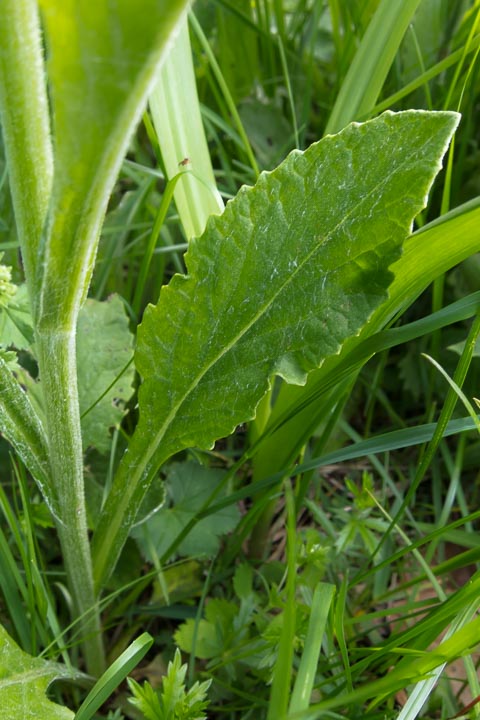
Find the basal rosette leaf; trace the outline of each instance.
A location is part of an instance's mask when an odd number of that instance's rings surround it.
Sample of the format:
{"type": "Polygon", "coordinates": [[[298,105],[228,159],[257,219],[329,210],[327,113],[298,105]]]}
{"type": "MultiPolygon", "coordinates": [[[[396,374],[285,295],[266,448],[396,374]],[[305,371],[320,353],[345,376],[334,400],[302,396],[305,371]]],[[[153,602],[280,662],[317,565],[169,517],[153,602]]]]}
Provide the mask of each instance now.
{"type": "Polygon", "coordinates": [[[457,119],[455,115],[412,111],[398,114],[389,113],[362,125],[353,124],[337,136],[327,137],[303,153],[293,152],[274,172],[262,174],[254,188],[243,187],[222,216],[212,218],[203,236],[192,243],[186,256],[187,276],[176,275],[162,292],[158,306],[148,306],[139,332],[135,361],[144,381],[140,391],[140,435],[149,432],[155,417],[156,431],[155,443],[165,458],[188,446],[210,447],[215,440],[232,432],[236,425],[252,418],[273,374],[281,375],[288,383],[303,384],[309,371],[319,366],[325,358],[338,352],[345,339],[357,333],[386,295],[392,276],[387,267],[398,257],[402,242],[411,230],[412,220],[425,205],[426,196],[457,119]]]}
{"type": "MultiPolygon", "coordinates": [[[[77,377],[80,412],[82,416],[82,436],[84,448],[95,447],[101,452],[108,452],[111,440],[110,429],[120,424],[125,414],[125,406],[133,393],[134,368],[132,363],[134,337],[130,331],[124,305],[119,296],[114,295],[102,302],[88,298],[80,311],[77,326],[77,377]]],[[[4,335],[0,334],[0,340],[5,339],[18,348],[23,337],[24,345],[31,330],[31,318],[26,305],[26,285],[21,285],[15,297],[16,305],[2,326],[2,313],[0,308],[0,330],[4,330],[4,335]],[[22,327],[26,328],[21,335],[22,327]]],[[[25,368],[18,366],[15,371],[16,376],[29,399],[41,422],[45,422],[41,380],[32,378],[25,368]]],[[[34,348],[27,346],[34,358],[34,348]]]]}
{"type": "Polygon", "coordinates": [[[303,152],[293,151],[275,171],[262,174],[253,188],[243,187],[221,216],[211,218],[202,237],[191,242],[186,258],[187,275],[176,275],[162,291],[158,305],[147,307],[139,330],[135,361],[143,380],[139,393],[140,421],[121,464],[94,541],[97,583],[112,564],[151,480],[162,463],[179,450],[193,446],[207,448],[253,416],[275,373],[291,383],[303,384],[309,372],[338,351],[346,339],[357,334],[386,295],[392,276],[388,268],[398,256],[415,217],[425,205],[429,191],[458,120],[458,114],[409,111],[401,113],[387,113],[364,124],[352,124],[336,136],[328,136],[303,152]]]}

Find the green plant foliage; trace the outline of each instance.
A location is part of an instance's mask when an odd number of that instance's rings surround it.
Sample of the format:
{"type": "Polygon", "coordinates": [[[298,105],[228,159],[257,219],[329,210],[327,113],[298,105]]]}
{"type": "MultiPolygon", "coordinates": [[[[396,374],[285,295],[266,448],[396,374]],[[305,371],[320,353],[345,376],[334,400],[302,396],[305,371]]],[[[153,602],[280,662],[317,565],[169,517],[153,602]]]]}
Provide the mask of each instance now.
{"type": "MultiPolygon", "coordinates": [[[[252,567],[247,563],[242,563],[236,567],[233,579],[233,587],[236,597],[231,600],[224,598],[211,598],[205,608],[204,616],[198,620],[189,618],[179,626],[175,634],[175,643],[185,652],[192,653],[203,659],[218,659],[221,665],[225,664],[227,675],[231,677],[244,674],[235,665],[237,657],[244,666],[261,667],[265,659],[266,643],[260,640],[255,635],[270,626],[270,619],[262,605],[265,601],[265,596],[255,590],[253,586],[254,575],[252,567]]],[[[274,640],[275,646],[278,641],[277,635],[274,640]]]]}
{"type": "Polygon", "coordinates": [[[207,142],[205,136],[197,97],[194,71],[191,54],[187,19],[185,18],[169,54],[160,71],[159,78],[149,99],[150,109],[167,177],[170,181],[182,171],[182,177],[175,186],[174,197],[186,238],[200,235],[204,229],[206,220],[210,214],[220,214],[223,209],[223,202],[217,190],[207,142]]]}
{"type": "Polygon", "coordinates": [[[88,299],[79,314],[77,329],[77,354],[79,401],[82,418],[82,435],[84,448],[94,446],[101,452],[107,452],[110,446],[109,428],[119,425],[125,413],[125,406],[133,392],[134,367],[133,363],[125,369],[132,357],[134,337],[129,330],[127,317],[123,303],[118,296],[111,296],[107,301],[103,302],[88,299]]]}
{"type": "Polygon", "coordinates": [[[156,690],[146,681],[142,687],[129,677],[128,682],[129,688],[134,697],[129,702],[140,710],[146,720],[205,720],[206,716],[203,712],[209,704],[206,696],[211,680],[201,683],[197,682],[187,691],[185,687],[186,664],[182,665],[180,653],[177,648],[173,661],[169,662],[167,672],[162,681],[163,685],[161,689],[156,690]]]}
{"type": "Polygon", "coordinates": [[[233,587],[238,598],[242,600],[247,600],[252,595],[253,589],[253,568],[247,563],[243,563],[237,566],[233,579],[233,587]]]}
{"type": "MultiPolygon", "coordinates": [[[[449,346],[448,349],[458,355],[461,355],[463,351],[466,343],[462,341],[449,346]]],[[[480,339],[477,339],[473,351],[473,357],[477,358],[480,357],[480,339]]]]}
{"type": "Polygon", "coordinates": [[[162,293],[157,306],[148,306],[139,329],[135,361],[143,380],[139,393],[140,419],[114,483],[113,493],[95,539],[100,558],[96,571],[97,581],[112,560],[111,545],[123,546],[126,532],[158,467],[177,451],[194,446],[210,448],[215,440],[231,433],[238,424],[254,417],[256,407],[268,388],[273,373],[291,383],[304,384],[309,372],[339,350],[345,340],[358,332],[386,295],[392,276],[388,268],[399,255],[414,218],[423,206],[458,118],[455,114],[408,111],[400,114],[388,113],[362,125],[353,124],[336,136],[328,136],[303,153],[294,151],[274,172],[262,174],[254,188],[243,187],[221,216],[211,218],[202,237],[192,242],[186,257],[187,275],[176,275],[162,293]]]}
{"type": "Polygon", "coordinates": [[[206,716],[206,686],[193,681],[211,679],[209,716],[233,720],[344,717],[354,720],[452,718],[476,710],[480,635],[478,511],[478,419],[468,399],[478,392],[479,268],[472,257],[452,274],[451,268],[478,251],[480,219],[478,131],[480,12],[479,0],[323,0],[95,0],[0,0],[0,254],[0,336],[0,619],[22,649],[0,631],[0,719],[75,717],[193,720],[206,716]],[[426,199],[459,116],[444,111],[461,110],[462,122],[438,188],[426,199]],[[175,644],[191,655],[188,679],[178,653],[166,672],[162,657],[173,657],[175,644]],[[97,678],[90,690],[74,682],[73,664],[97,678]],[[452,420],[458,393],[473,416],[452,420]],[[143,658],[142,686],[123,682],[143,658]],[[426,352],[445,378],[418,358],[426,352]],[[358,126],[381,111],[426,108],[387,114],[358,126]],[[43,662],[57,653],[65,665],[43,662]],[[241,432],[221,441],[241,422],[241,432]],[[68,681],[49,689],[56,676],[68,681]]]}
{"type": "MultiPolygon", "coordinates": [[[[271,680],[272,669],[279,653],[279,645],[285,622],[285,590],[260,573],[261,586],[254,589],[252,585],[253,576],[251,567],[244,563],[236,567],[233,582],[236,597],[229,599],[222,597],[210,598],[205,607],[204,616],[199,619],[189,618],[178,627],[174,635],[175,642],[180,649],[202,659],[211,661],[209,667],[218,666],[217,670],[226,681],[242,683],[251,689],[259,682],[263,685],[271,680]],[[268,584],[268,591],[263,592],[268,584]]],[[[295,632],[292,640],[294,651],[299,650],[305,638],[310,608],[299,591],[295,599],[295,632]]],[[[277,569],[280,581],[286,567],[280,562],[277,569]]]]}
{"type": "MultiPolygon", "coordinates": [[[[11,268],[0,263],[0,306],[5,307],[9,305],[16,293],[17,288],[12,283],[11,268]]],[[[0,253],[0,261],[2,258],[4,253],[0,253]]]]}
{"type": "Polygon", "coordinates": [[[359,119],[371,112],[404,35],[421,0],[407,0],[399,5],[388,0],[380,0],[376,11],[369,25],[342,85],[327,126],[326,132],[336,132],[353,119],[359,119]]]}
{"type": "Polygon", "coordinates": [[[60,679],[74,679],[75,675],[60,664],[32,657],[22,651],[0,624],[0,704],[2,720],[18,720],[25,718],[33,718],[40,720],[73,720],[74,714],[68,709],[50,701],[45,694],[52,681],[60,679]]]}
{"type": "Polygon", "coordinates": [[[72,600],[82,624],[88,668],[94,674],[101,674],[105,665],[87,529],[83,470],[82,439],[78,398],[75,338],[79,311],[87,295],[94,266],[100,232],[111,193],[134,130],[143,111],[157,71],[174,32],[188,6],[188,0],[145,0],[140,9],[128,0],[101,0],[93,5],[87,0],[38,0],[2,1],[2,49],[0,57],[0,108],[17,225],[22,231],[20,235],[35,327],[35,344],[42,386],[43,406],[48,446],[49,475],[58,501],[56,520],[72,600]],[[42,191],[38,200],[21,192],[23,187],[42,191]],[[45,155],[49,162],[33,163],[38,153],[40,162],[45,155]],[[47,74],[51,104],[47,103],[47,74]],[[42,16],[41,26],[36,14],[39,8],[42,16]],[[49,149],[53,135],[53,157],[49,149]]]}
{"type": "Polygon", "coordinates": [[[17,236],[22,250],[22,256],[29,288],[33,292],[33,278],[38,260],[38,254],[50,197],[53,169],[48,102],[42,57],[43,49],[38,15],[39,11],[37,0],[2,0],[2,22],[0,26],[0,110],[4,150],[8,166],[9,185],[13,203],[17,236]]]}
{"type": "Polygon", "coordinates": [[[311,717],[320,718],[325,711],[333,708],[360,702],[370,698],[382,699],[387,693],[393,693],[409,684],[426,678],[437,668],[443,665],[471,652],[480,640],[480,618],[477,617],[460,629],[434,649],[420,653],[418,657],[413,658],[407,654],[396,663],[394,668],[385,676],[374,682],[355,689],[347,694],[330,699],[317,705],[311,706],[311,717]]]}
{"type": "Polygon", "coordinates": [[[144,633],[134,640],[115,660],[95,684],[76,713],[75,720],[90,720],[96,710],[100,708],[118,686],[136,666],[143,658],[153,643],[153,639],[148,633],[144,633]]]}
{"type": "Polygon", "coordinates": [[[285,155],[293,146],[293,139],[291,127],[286,119],[280,111],[280,99],[271,100],[252,98],[242,103],[240,110],[241,118],[259,162],[262,168],[269,169],[278,164],[285,155]]]}
{"type": "MultiPolygon", "coordinates": [[[[80,311],[77,327],[77,351],[79,404],[82,415],[82,436],[84,449],[91,446],[102,452],[107,452],[110,446],[110,428],[119,425],[125,413],[125,405],[133,394],[134,367],[132,362],[134,338],[128,327],[128,319],[122,302],[118,296],[112,296],[104,302],[88,299],[80,311]]],[[[0,310],[0,317],[3,321],[3,337],[6,345],[13,345],[18,349],[27,349],[35,361],[35,349],[26,339],[33,336],[33,327],[26,294],[26,285],[18,287],[12,307],[0,310]]],[[[13,371],[25,389],[32,404],[40,418],[44,417],[41,381],[32,378],[27,369],[16,364],[13,371]]]]}
{"type": "MultiPolygon", "coordinates": [[[[254,574],[251,565],[243,563],[234,570],[233,587],[236,597],[230,600],[226,598],[211,598],[206,604],[204,616],[198,620],[190,618],[181,624],[175,632],[175,642],[180,649],[204,660],[214,660],[225,667],[226,678],[235,678],[243,683],[246,667],[253,672],[250,682],[259,675],[263,683],[268,676],[268,671],[276,654],[282,621],[282,615],[278,613],[279,608],[283,609],[283,602],[276,586],[269,588],[268,599],[253,587],[254,574]],[[272,616],[267,612],[273,608],[276,613],[272,616]]],[[[283,573],[283,565],[279,572],[283,573]]]]}
{"type": "Polygon", "coordinates": [[[183,650],[187,652],[195,652],[196,656],[202,659],[208,659],[222,657],[223,653],[232,649],[235,645],[240,644],[247,638],[247,627],[239,624],[239,609],[237,604],[222,598],[214,598],[206,605],[205,618],[198,621],[190,618],[180,626],[175,633],[175,642],[183,650]]]}
{"type": "Polygon", "coordinates": [[[43,427],[30,399],[17,380],[21,370],[16,361],[16,354],[12,351],[0,351],[0,432],[12,445],[35,479],[50,509],[55,516],[58,511],[57,502],[54,490],[48,476],[48,456],[47,441],[43,427]]]}
{"type": "MultiPolygon", "coordinates": [[[[132,533],[138,543],[145,558],[151,562],[152,558],[149,549],[152,545],[160,558],[172,542],[203,507],[211,494],[215,492],[225,476],[225,472],[196,464],[192,462],[173,464],[169,469],[166,482],[167,494],[171,502],[169,507],[163,507],[144,523],[136,527],[132,533]]],[[[239,510],[234,506],[229,506],[198,521],[185,540],[181,542],[177,549],[178,554],[185,556],[213,556],[218,552],[221,536],[233,530],[239,519],[239,510]]]]}
{"type": "Polygon", "coordinates": [[[33,332],[29,299],[26,284],[16,287],[16,290],[7,304],[0,308],[0,343],[5,346],[13,346],[19,350],[30,350],[33,343],[33,332]]]}
{"type": "Polygon", "coordinates": [[[93,268],[100,225],[103,220],[109,195],[126,149],[130,134],[137,122],[152,79],[152,73],[163,53],[170,35],[188,4],[182,0],[146,0],[139,11],[127,0],[121,0],[113,5],[104,1],[93,5],[87,0],[41,0],[49,53],[48,71],[53,101],[55,142],[54,177],[48,236],[45,247],[46,264],[39,312],[51,315],[53,306],[61,318],[61,309],[74,301],[77,305],[85,296],[93,268]],[[78,295],[70,297],[75,287],[78,295]]]}
{"type": "Polygon", "coordinates": [[[304,384],[307,373],[339,349],[344,340],[357,332],[385,296],[392,277],[387,268],[397,256],[415,215],[419,213],[457,119],[454,115],[409,112],[397,115],[388,113],[363,125],[353,125],[335,137],[328,137],[303,153],[294,152],[275,171],[262,175],[254,189],[244,188],[220,218],[212,218],[202,239],[192,243],[186,257],[188,275],[177,275],[163,291],[158,305],[148,307],[139,330],[135,362],[144,381],[139,394],[141,417],[136,437],[148,437],[153,417],[158,425],[153,443],[160,445],[159,461],[190,445],[209,448],[216,439],[230,434],[238,423],[251,419],[273,372],[293,384],[304,384]]]}

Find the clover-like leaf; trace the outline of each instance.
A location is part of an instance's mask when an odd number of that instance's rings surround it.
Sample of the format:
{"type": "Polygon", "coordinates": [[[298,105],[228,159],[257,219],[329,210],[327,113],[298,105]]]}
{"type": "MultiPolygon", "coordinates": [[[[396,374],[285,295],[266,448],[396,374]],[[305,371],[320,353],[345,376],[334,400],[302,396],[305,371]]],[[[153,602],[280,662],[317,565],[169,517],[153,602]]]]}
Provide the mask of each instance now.
{"type": "Polygon", "coordinates": [[[80,410],[82,415],[82,434],[84,447],[94,446],[101,452],[107,452],[110,445],[109,428],[120,423],[125,412],[125,404],[133,393],[132,385],[134,373],[133,364],[127,367],[133,353],[133,337],[128,328],[128,321],[123,304],[118,296],[112,296],[105,303],[88,299],[80,312],[77,328],[77,361],[80,410]]]}
{"type": "MultiPolygon", "coordinates": [[[[166,484],[168,494],[172,501],[170,507],[163,507],[135,529],[133,535],[137,541],[144,556],[151,562],[150,546],[154,548],[157,555],[162,556],[172,542],[195,516],[218,486],[225,474],[222,470],[208,468],[192,462],[174,464],[169,471],[166,484]]],[[[240,518],[237,506],[228,506],[198,521],[187,537],[178,546],[178,554],[189,557],[202,555],[213,556],[218,550],[221,536],[233,530],[240,518]]]]}

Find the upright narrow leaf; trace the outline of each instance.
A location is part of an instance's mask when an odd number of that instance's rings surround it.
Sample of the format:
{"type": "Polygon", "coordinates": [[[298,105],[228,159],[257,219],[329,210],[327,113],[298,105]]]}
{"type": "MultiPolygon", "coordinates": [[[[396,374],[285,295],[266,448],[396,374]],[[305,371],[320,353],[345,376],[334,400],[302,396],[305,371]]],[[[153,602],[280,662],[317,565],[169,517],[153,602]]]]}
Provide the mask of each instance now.
{"type": "Polygon", "coordinates": [[[9,441],[36,481],[52,513],[57,517],[58,509],[54,490],[49,479],[48,466],[48,446],[43,426],[28,396],[15,377],[15,372],[18,367],[15,361],[15,354],[0,350],[0,432],[5,439],[9,441]]]}
{"type": "Polygon", "coordinates": [[[376,102],[403,38],[421,1],[422,0],[405,0],[399,4],[389,0],[381,0],[365,33],[340,89],[325,130],[326,133],[337,132],[354,119],[364,118],[370,114],[376,102]]]}
{"type": "Polygon", "coordinates": [[[54,114],[55,170],[50,224],[44,251],[46,260],[40,311],[48,324],[56,317],[65,323],[65,308],[77,307],[86,291],[93,267],[99,231],[111,190],[127,147],[130,135],[142,111],[158,65],[167,48],[175,28],[188,4],[188,0],[145,0],[139,5],[128,0],[96,0],[40,0],[44,18],[49,56],[49,70],[54,114]]]}
{"type": "Polygon", "coordinates": [[[139,332],[135,363],[144,381],[139,393],[140,421],[122,462],[94,542],[97,582],[114,562],[143,495],[158,467],[175,452],[190,446],[210,447],[215,440],[230,433],[238,423],[250,420],[274,373],[293,383],[304,383],[309,371],[321,364],[324,358],[338,352],[344,340],[360,331],[375,307],[385,299],[392,276],[388,268],[400,252],[401,244],[411,229],[413,217],[424,207],[429,189],[459,118],[456,114],[409,111],[397,114],[389,113],[362,125],[353,124],[336,136],[329,136],[302,153],[295,150],[274,172],[262,174],[254,188],[242,188],[220,217],[212,217],[202,237],[193,241],[186,256],[187,276],[176,275],[163,291],[156,307],[148,306],[139,332]]]}

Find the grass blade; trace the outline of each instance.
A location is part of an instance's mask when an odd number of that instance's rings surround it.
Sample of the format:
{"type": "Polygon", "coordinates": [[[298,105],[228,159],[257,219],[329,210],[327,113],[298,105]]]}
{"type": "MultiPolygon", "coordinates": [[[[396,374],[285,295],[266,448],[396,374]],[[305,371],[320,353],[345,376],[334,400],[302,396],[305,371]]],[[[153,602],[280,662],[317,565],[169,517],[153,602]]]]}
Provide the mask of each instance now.
{"type": "Polygon", "coordinates": [[[389,0],[381,0],[362,40],[359,48],[345,78],[325,129],[325,134],[337,132],[353,120],[366,117],[370,113],[376,102],[404,35],[421,0],[405,0],[399,4],[389,0]]]}
{"type": "Polygon", "coordinates": [[[274,669],[267,720],[279,720],[285,717],[287,710],[292,672],[293,650],[296,621],[296,604],[295,600],[296,578],[296,525],[295,504],[291,484],[286,480],[285,485],[286,511],[287,515],[287,565],[286,598],[283,613],[283,622],[279,645],[277,658],[274,669]]]}
{"type": "Polygon", "coordinates": [[[289,713],[294,713],[308,708],[313,687],[323,637],[330,607],[334,597],[335,589],[333,585],[325,583],[319,583],[315,589],[313,597],[306,639],[289,707],[289,713]]]}
{"type": "Polygon", "coordinates": [[[75,715],[74,720],[91,720],[95,713],[117,688],[118,686],[138,664],[149,650],[153,643],[153,638],[147,633],[143,633],[121,654],[103,674],[98,680],[83,702],[75,715]]]}

